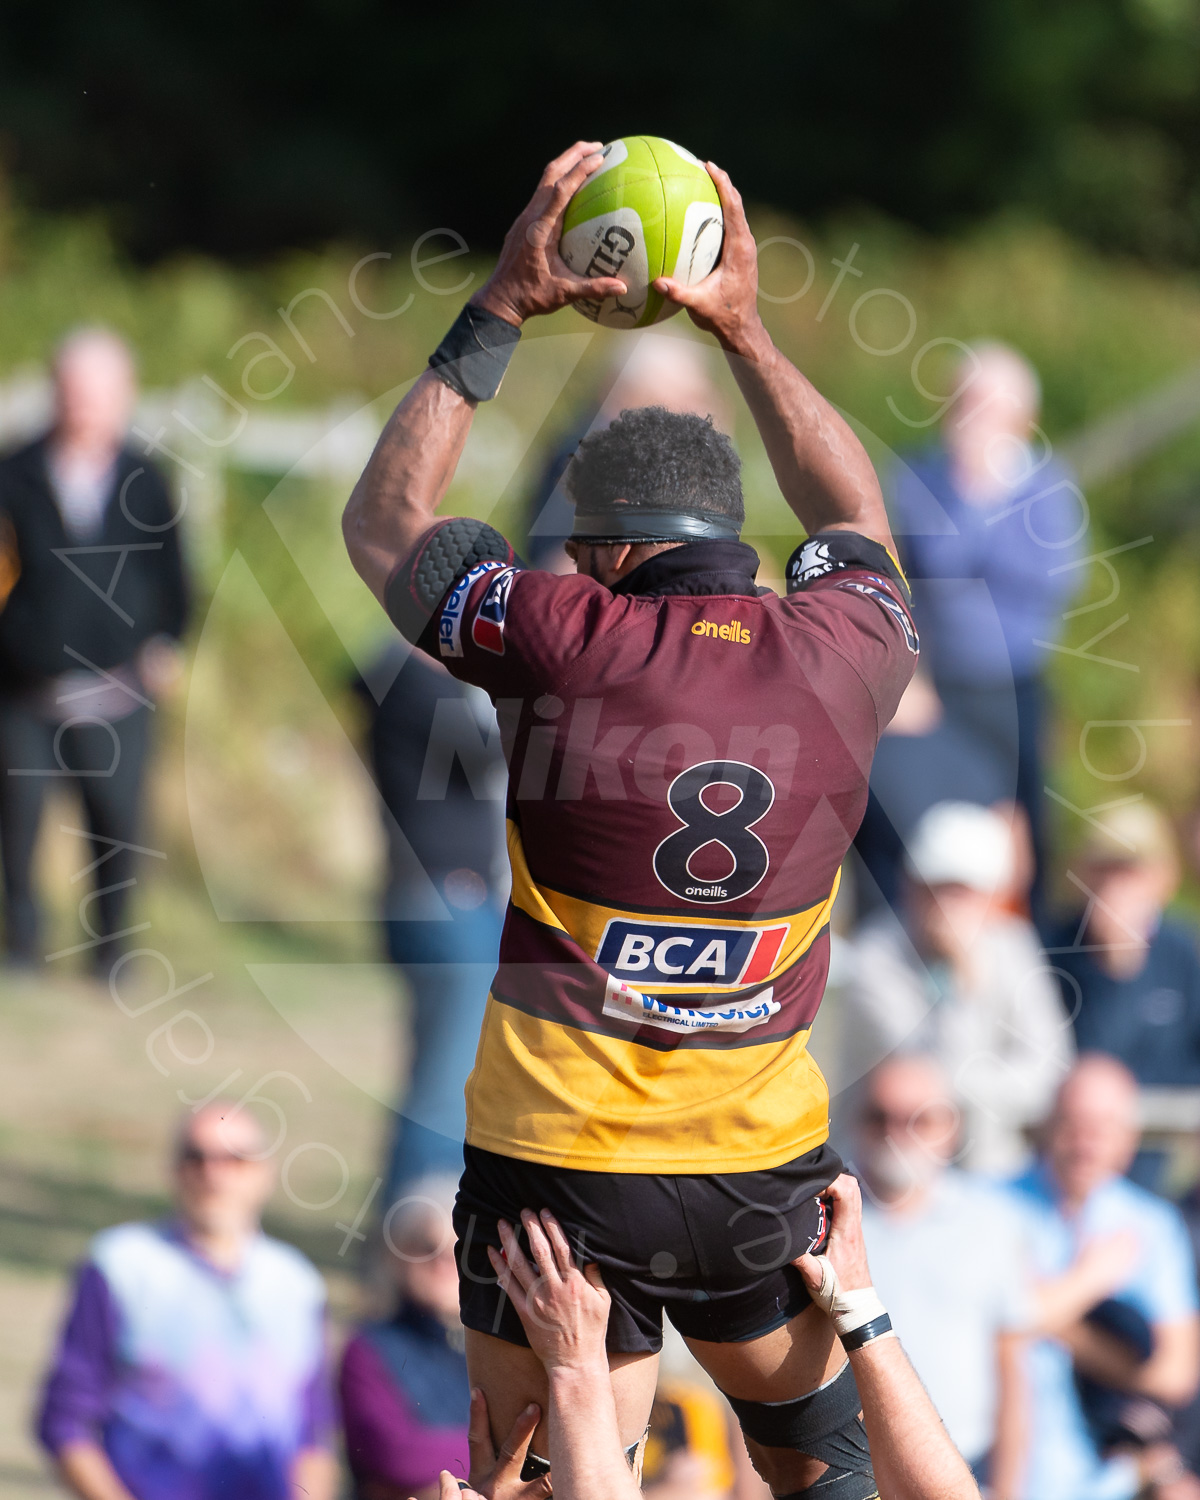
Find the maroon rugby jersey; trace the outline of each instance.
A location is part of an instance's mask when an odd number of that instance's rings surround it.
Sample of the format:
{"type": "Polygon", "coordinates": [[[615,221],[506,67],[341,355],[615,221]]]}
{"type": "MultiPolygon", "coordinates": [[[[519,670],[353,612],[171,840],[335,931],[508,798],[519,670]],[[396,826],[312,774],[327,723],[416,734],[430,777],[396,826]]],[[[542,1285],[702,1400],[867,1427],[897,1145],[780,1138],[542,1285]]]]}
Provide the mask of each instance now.
{"type": "Polygon", "coordinates": [[[827,981],[829,916],[843,859],[864,811],[872,753],[914,669],[916,646],[903,577],[881,545],[848,533],[824,533],[797,550],[788,571],[796,591],[783,598],[754,586],[758,556],[742,543],[699,541],[654,557],[611,590],[595,581],[491,563],[477,565],[445,596],[423,641],[459,679],[482,686],[496,702],[510,768],[508,810],[513,889],[475,1067],[467,1087],[468,1143],[512,1157],[591,1170],[668,1173],[758,1170],[787,1162],[826,1139],[829,1093],[806,1044],[827,981]]]}

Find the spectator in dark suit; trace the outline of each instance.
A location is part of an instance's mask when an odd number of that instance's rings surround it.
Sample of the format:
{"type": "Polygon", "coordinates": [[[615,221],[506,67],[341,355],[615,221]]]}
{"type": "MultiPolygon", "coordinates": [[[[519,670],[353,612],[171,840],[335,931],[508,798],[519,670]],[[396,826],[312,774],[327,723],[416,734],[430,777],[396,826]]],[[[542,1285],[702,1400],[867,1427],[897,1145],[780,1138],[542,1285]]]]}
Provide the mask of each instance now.
{"type": "Polygon", "coordinates": [[[414,1179],[433,1172],[461,1172],[465,1118],[464,1087],[473,1065],[489,986],[496,964],[507,884],[503,807],[505,765],[495,713],[483,692],[457,682],[442,666],[397,639],[386,654],[393,682],[379,703],[364,689],[363,698],[370,714],[370,750],[383,806],[388,849],[388,873],[383,905],[388,956],[404,977],[410,996],[411,1053],[409,1075],[385,1172],[389,1203],[414,1179]]]}
{"type": "Polygon", "coordinates": [[[54,361],[55,415],[51,431],[0,463],[0,829],[5,897],[5,948],[10,961],[33,964],[45,956],[32,869],[46,786],[65,779],[74,782],[82,797],[91,848],[80,848],[79,869],[91,866],[94,888],[80,901],[80,950],[104,973],[121,949],[129,890],[135,886],[145,766],[154,696],[173,672],[175,642],[187,621],[187,596],[178,532],[182,505],[174,507],[161,474],[125,442],[137,387],[132,356],[122,340],[102,329],[83,329],[64,340],[54,361]]]}
{"type": "Polygon", "coordinates": [[[1015,349],[986,341],[968,351],[956,375],[956,397],[944,415],[940,443],[897,469],[892,492],[893,530],[910,578],[923,658],[950,723],[969,736],[1003,771],[1002,798],[1014,798],[1028,818],[1035,859],[1032,912],[1039,920],[1044,857],[1042,744],[1045,713],[1042,674],[1061,625],[1061,614],[1080,579],[1076,568],[1087,520],[1069,472],[1050,451],[1038,426],[1040,387],[1035,370],[1015,349]]]}

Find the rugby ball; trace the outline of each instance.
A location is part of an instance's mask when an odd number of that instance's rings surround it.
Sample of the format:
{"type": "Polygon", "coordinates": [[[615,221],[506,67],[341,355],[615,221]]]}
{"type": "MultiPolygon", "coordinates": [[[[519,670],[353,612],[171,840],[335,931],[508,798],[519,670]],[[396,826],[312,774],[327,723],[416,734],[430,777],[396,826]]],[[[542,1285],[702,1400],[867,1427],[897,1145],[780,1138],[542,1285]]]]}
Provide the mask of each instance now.
{"type": "Polygon", "coordinates": [[[603,327],[633,329],[659,322],[681,310],[650,287],[662,274],[692,284],[704,279],[717,263],[723,240],[723,217],[717,190],[703,163],[687,151],[662,137],[634,136],[617,140],[603,147],[604,162],[572,197],[566,211],[560,245],[561,257],[575,273],[590,276],[619,276],[629,288],[624,296],[575,302],[576,310],[603,327]]]}

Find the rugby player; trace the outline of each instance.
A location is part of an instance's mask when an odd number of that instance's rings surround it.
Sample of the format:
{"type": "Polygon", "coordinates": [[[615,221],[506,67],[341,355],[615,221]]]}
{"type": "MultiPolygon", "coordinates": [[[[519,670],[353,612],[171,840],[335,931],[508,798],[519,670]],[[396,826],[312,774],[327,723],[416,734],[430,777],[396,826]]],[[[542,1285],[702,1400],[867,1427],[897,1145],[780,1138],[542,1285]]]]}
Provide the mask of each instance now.
{"type": "MultiPolygon", "coordinates": [[[[709,163],[725,212],[725,243],[718,268],[693,288],[662,278],[654,285],[718,340],[759,429],[781,490],[808,536],[789,560],[786,598],[756,586],[757,555],[737,539],[744,515],[737,457],[728,439],[700,417],[651,408],[625,413],[581,444],[566,481],[576,507],[572,577],[521,569],[507,541],[484,522],[437,516],[480,402],[495,396],[526,319],[626,290],[620,279],[575,277],[556,253],[566,203],[601,161],[597,143],[581,142],[549,165],[484,286],[474,295],[387,426],[345,510],[344,533],[355,566],[403,635],[497,702],[509,765],[509,850],[514,885],[468,1098],[466,1165],[455,1212],[470,1378],[485,1392],[495,1433],[505,1434],[528,1403],[546,1404],[546,1374],[487,1258],[526,1204],[552,1210],[578,1254],[600,1266],[611,1301],[606,1342],[621,1441],[635,1451],[648,1425],[664,1310],[736,1409],[755,1462],[777,1496],[802,1497],[836,1485],[838,1500],[868,1500],[876,1491],[847,1353],[886,1330],[885,1316],[837,1338],[791,1261],[821,1243],[824,1192],[842,1169],[827,1143],[828,1093],[806,1044],[828,972],[828,922],[842,860],[864,810],[871,757],[915,666],[917,643],[875,472],[849,426],[773,345],[758,316],[756,248],[730,178],[709,163]]],[[[539,1427],[531,1450],[546,1459],[548,1435],[539,1427]]]]}

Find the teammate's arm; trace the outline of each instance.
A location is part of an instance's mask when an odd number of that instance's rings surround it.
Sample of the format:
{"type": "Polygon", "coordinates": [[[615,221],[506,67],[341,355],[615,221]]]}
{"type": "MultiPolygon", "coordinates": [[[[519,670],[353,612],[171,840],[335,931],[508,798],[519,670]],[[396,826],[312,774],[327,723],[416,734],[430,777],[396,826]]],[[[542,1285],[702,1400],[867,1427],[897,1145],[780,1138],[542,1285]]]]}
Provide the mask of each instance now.
{"type": "Polygon", "coordinates": [[[734,376],[756,422],[784,498],[808,532],[848,530],[864,534],[894,550],[878,479],[866,452],[846,422],[772,342],[757,312],[757,250],[739,195],[725,172],[709,161],[707,167],[721,199],[724,217],[724,243],[720,262],[708,277],[692,287],[663,276],[653,283],[656,290],[683,306],[697,325],[715,335],[725,351],[734,376]]]}
{"type": "MultiPolygon", "coordinates": [[[[577,1268],[562,1230],[550,1214],[522,1216],[535,1264],[528,1263],[508,1225],[500,1228],[506,1256],[489,1249],[494,1269],[520,1316],[532,1347],[548,1368],[550,1396],[549,1418],[551,1477],[555,1494],[563,1500],[636,1500],[638,1489],[622,1454],[604,1348],[609,1301],[596,1267],[577,1268]]],[[[979,1491],[896,1338],[879,1338],[850,1353],[882,1500],[979,1500],[979,1491]]],[[[871,1286],[861,1231],[861,1202],[856,1181],[844,1175],[828,1189],[833,1221],[827,1256],[845,1291],[871,1286]]],[[[821,1261],[807,1255],[796,1262],[812,1290],[822,1283],[821,1261]]]]}
{"type": "Polygon", "coordinates": [[[525,1257],[510,1226],[499,1223],[504,1257],[489,1246],[489,1255],[501,1285],[514,1304],[532,1348],[546,1367],[549,1393],[548,1423],[550,1475],[557,1500],[640,1500],[640,1488],[626,1460],[620,1438],[605,1345],[610,1299],[596,1266],[577,1267],[564,1232],[553,1215],[543,1209],[541,1217],[526,1209],[522,1216],[534,1264],[525,1257]]]}
{"type": "MultiPolygon", "coordinates": [[[[963,1459],[955,1447],[897,1338],[889,1336],[876,1338],[848,1354],[861,1400],[873,1467],[882,1500],[979,1500],[979,1491],[963,1459]]],[[[806,1254],[795,1262],[811,1292],[818,1293],[823,1283],[821,1259],[827,1259],[845,1293],[872,1286],[862,1234],[860,1189],[854,1178],[843,1174],[826,1190],[832,1215],[828,1247],[821,1258],[806,1254]]]]}
{"type": "MultiPolygon", "coordinates": [[[[353,565],[382,604],[388,580],[435,522],[437,509],[450,484],[469,433],[477,402],[454,390],[432,368],[421,375],[388,422],[343,514],[343,534],[353,565]]],[[[582,298],[621,295],[628,289],[618,278],[590,279],[572,274],[557,252],[562,220],[570,198],[602,160],[598,143],[579,142],[546,167],[534,196],[507,235],[494,273],[468,304],[518,329],[528,317],[549,313],[582,298]]]]}

